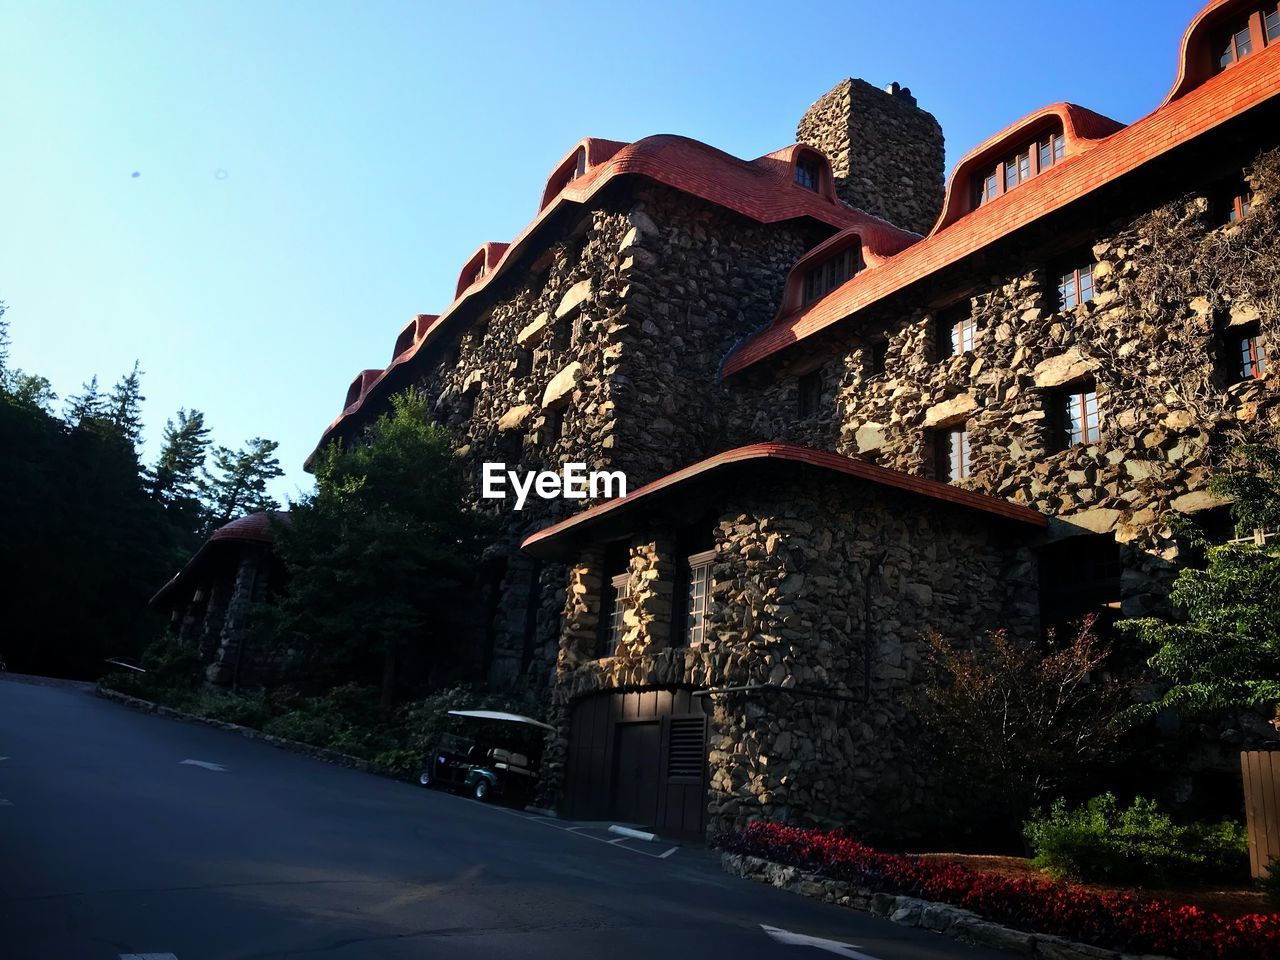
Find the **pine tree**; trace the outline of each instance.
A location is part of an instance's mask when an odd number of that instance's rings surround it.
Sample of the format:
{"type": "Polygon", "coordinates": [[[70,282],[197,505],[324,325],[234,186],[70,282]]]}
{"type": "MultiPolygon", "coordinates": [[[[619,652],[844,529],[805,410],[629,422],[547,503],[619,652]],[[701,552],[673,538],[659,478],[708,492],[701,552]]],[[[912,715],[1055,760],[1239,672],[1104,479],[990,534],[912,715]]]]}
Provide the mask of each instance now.
{"type": "Polygon", "coordinates": [[[4,301],[0,301],[0,387],[5,384],[7,380],[6,374],[10,343],[10,339],[8,331],[8,321],[3,318],[8,308],[4,301]]]}
{"type": "Polygon", "coordinates": [[[72,427],[84,425],[87,421],[100,421],[106,416],[107,402],[98,385],[98,379],[95,375],[82,386],[82,393],[68,398],[65,418],[72,427]]]}
{"type": "Polygon", "coordinates": [[[141,377],[143,372],[140,368],[139,362],[135,361],[131,371],[118,380],[106,401],[106,418],[124,439],[136,450],[141,441],[142,427],[141,405],[146,399],[141,393],[141,377]]]}
{"type": "Polygon", "coordinates": [[[209,430],[205,425],[203,412],[197,410],[179,409],[175,419],[168,419],[164,429],[162,449],[149,477],[152,495],[171,510],[181,514],[193,524],[200,513],[200,482],[210,443],[209,430]]]}
{"type": "Polygon", "coordinates": [[[271,480],[284,475],[275,453],[279,443],[262,438],[253,438],[242,448],[234,451],[226,447],[216,446],[212,455],[214,471],[205,470],[201,488],[208,506],[210,528],[215,529],[243,514],[280,509],[280,503],[267,493],[267,485],[271,480]]]}

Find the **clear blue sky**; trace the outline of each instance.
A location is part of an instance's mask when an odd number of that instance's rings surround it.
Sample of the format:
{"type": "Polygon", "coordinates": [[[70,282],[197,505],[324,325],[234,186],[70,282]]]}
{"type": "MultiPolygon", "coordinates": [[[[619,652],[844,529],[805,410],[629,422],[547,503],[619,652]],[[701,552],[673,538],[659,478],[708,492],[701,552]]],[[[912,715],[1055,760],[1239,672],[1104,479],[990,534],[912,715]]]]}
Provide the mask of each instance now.
{"type": "Polygon", "coordinates": [[[310,484],[301,466],[359,369],[387,364],[395,336],[414,313],[437,313],[448,305],[461,263],[483,240],[509,240],[530,221],[551,166],[585,134],[630,141],[654,133],[686,134],[748,159],[793,142],[795,122],[810,103],[846,75],[907,85],[945,128],[949,168],[966,149],[1043,104],[1068,99],[1129,123],[1156,107],[1174,78],[1179,38],[1202,0],[1069,0],[1012,7],[988,0],[779,4],[758,2],[637,3],[119,2],[8,1],[0,12],[0,298],[9,302],[14,363],[49,377],[64,398],[94,373],[110,383],[138,358],[145,369],[147,457],[153,457],[164,421],[179,405],[204,409],[217,441],[232,447],[257,434],[279,440],[287,476],[276,489],[282,497],[310,484]]]}

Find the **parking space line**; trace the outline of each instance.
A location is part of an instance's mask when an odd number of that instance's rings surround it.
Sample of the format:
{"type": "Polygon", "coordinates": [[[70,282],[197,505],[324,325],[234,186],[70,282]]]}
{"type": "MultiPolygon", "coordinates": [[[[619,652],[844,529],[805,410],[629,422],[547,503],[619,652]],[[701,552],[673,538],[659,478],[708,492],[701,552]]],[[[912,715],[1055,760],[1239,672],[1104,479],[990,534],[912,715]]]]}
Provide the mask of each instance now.
{"type": "MultiPolygon", "coordinates": [[[[506,809],[501,807],[491,807],[491,809],[529,821],[539,822],[552,827],[561,831],[608,845],[615,845],[630,839],[625,837],[608,840],[582,832],[592,828],[583,826],[565,826],[555,823],[546,817],[526,814],[520,811],[506,809]]],[[[674,846],[659,855],[628,846],[624,846],[620,848],[653,859],[666,859],[673,855],[680,847],[674,846]]]]}

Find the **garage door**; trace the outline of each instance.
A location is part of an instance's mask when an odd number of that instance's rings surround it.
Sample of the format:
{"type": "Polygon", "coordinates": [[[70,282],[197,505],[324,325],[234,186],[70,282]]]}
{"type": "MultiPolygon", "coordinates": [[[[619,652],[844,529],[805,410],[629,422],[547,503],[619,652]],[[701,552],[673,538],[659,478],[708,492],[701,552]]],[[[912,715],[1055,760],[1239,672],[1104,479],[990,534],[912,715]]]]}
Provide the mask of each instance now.
{"type": "Polygon", "coordinates": [[[665,834],[690,838],[701,837],[704,828],[707,786],[706,768],[708,719],[704,710],[705,698],[694,698],[688,690],[653,690],[628,693],[606,693],[588,697],[575,706],[570,733],[566,787],[565,816],[575,819],[639,823],[665,834]]]}

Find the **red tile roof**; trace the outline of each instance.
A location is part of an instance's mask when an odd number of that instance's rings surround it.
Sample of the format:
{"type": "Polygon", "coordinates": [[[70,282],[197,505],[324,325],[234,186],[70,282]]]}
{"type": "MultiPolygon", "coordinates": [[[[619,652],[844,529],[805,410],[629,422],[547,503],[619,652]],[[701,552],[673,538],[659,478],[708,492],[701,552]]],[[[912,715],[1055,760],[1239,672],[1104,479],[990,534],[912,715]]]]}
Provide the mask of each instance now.
{"type": "MultiPolygon", "coordinates": [[[[839,230],[856,229],[871,247],[889,252],[906,246],[918,237],[836,199],[830,188],[820,193],[795,184],[792,163],[799,152],[827,160],[811,148],[794,146],[748,162],[694,140],[672,135],[656,135],[628,144],[591,138],[580,141],[551,174],[538,216],[508,245],[488,243],[470,257],[459,279],[456,299],[425,332],[420,331],[413,346],[398,355],[382,374],[365,383],[323,434],[319,446],[325,445],[341,425],[360,410],[366,398],[381,392],[380,386],[394,368],[413,361],[420,352],[443,340],[448,322],[462,305],[478,295],[520,255],[548,219],[569,204],[586,204],[610,183],[622,177],[639,175],[765,224],[807,218],[839,230]],[[562,183],[561,178],[574,166],[579,149],[586,149],[588,168],[583,175],[562,183]],[[486,271],[479,279],[475,275],[483,254],[486,271]]],[[[831,186],[828,175],[823,188],[831,186]]]]}
{"type": "Polygon", "coordinates": [[[1257,8],[1259,0],[1213,0],[1200,11],[1187,27],[1180,48],[1179,69],[1174,83],[1162,106],[1174,101],[1201,84],[1213,75],[1217,58],[1212,46],[1217,32],[1223,21],[1257,8]]]}
{"type": "MultiPolygon", "coordinates": [[[[1102,139],[1003,196],[954,221],[941,223],[924,241],[909,247],[876,270],[865,270],[821,300],[792,313],[783,313],[768,327],[743,342],[727,359],[721,373],[730,376],[838,323],[865,308],[981,250],[996,241],[1052,213],[1252,109],[1280,96],[1280,43],[1242,59],[1238,64],[1172,99],[1146,117],[1102,139]]],[[[1068,104],[1057,108],[1073,113],[1068,104]]],[[[988,143],[1003,141],[1004,133],[988,143]]],[[[1214,10],[1228,5],[1216,2],[1214,10]]]]}
{"type": "Polygon", "coordinates": [[[522,548],[534,556],[546,556],[564,536],[582,531],[608,517],[613,517],[663,492],[714,473],[722,474],[744,463],[774,462],[793,463],[926,497],[941,502],[980,511],[1004,519],[1039,528],[1048,526],[1048,518],[1034,509],[950,485],[824,451],[791,444],[766,442],[749,445],[724,452],[662,477],[622,497],[593,507],[531,535],[523,541],[522,548]]]}
{"type": "MultiPolygon", "coordinates": [[[[974,173],[988,164],[994,163],[1050,128],[1061,127],[1064,140],[1064,157],[1060,164],[1084,153],[1106,137],[1124,128],[1122,123],[1071,103],[1057,103],[1038,110],[1021,119],[966,153],[956,166],[949,182],[943,209],[938,222],[929,234],[933,236],[971,211],[971,187],[974,173]]],[[[996,198],[993,202],[999,202],[1004,198],[996,198]]]]}
{"type": "Polygon", "coordinates": [[[288,514],[285,510],[247,514],[216,529],[179,572],[158,591],[148,603],[153,607],[162,606],[182,584],[189,581],[211,556],[218,552],[225,551],[232,543],[253,543],[270,544],[274,542],[274,532],[273,523],[288,523],[288,514]]]}

